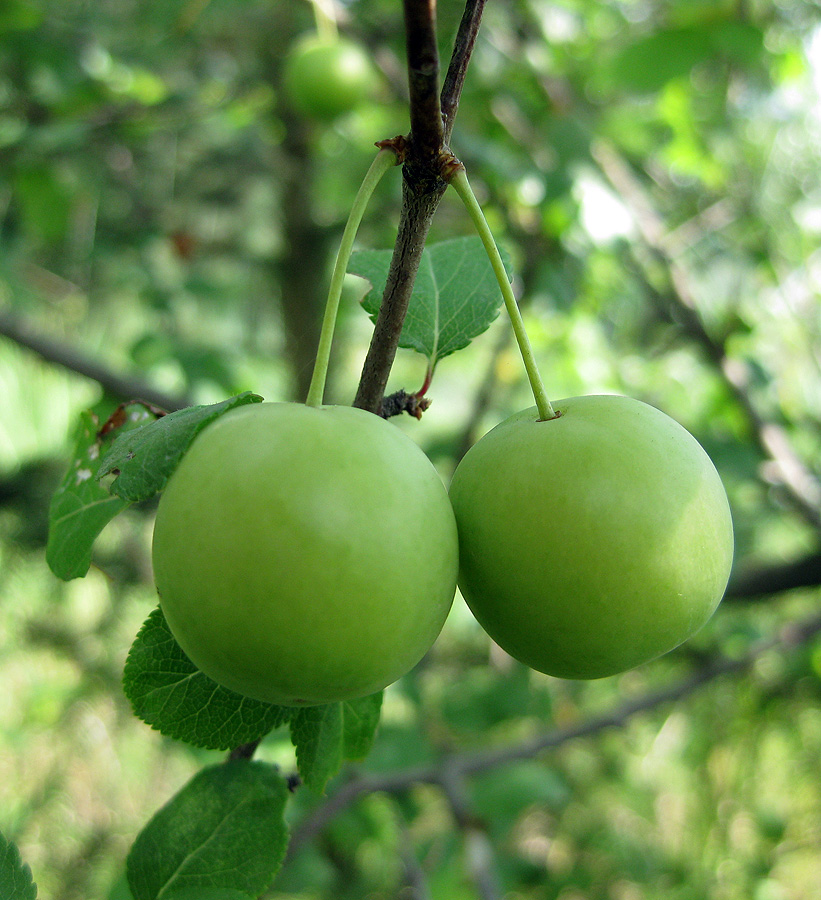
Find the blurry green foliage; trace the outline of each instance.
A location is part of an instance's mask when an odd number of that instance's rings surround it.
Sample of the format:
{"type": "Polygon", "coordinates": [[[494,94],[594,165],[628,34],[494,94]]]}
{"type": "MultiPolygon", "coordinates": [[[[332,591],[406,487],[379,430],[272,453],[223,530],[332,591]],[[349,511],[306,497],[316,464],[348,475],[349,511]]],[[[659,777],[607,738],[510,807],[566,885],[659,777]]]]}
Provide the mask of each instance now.
{"type": "MultiPolygon", "coordinates": [[[[616,390],[657,404],[693,431],[712,455],[729,490],[736,524],[737,566],[788,561],[818,549],[818,532],[786,499],[741,401],[670,299],[683,285],[732,375],[743,371],[744,399],[783,434],[817,479],[821,447],[821,308],[818,302],[821,219],[821,17],[817,2],[673,0],[489,0],[452,140],[499,238],[511,251],[514,283],[551,397],[616,390]],[[628,194],[605,172],[603,149],[623,163],[639,190],[628,194]],[[652,251],[642,231],[648,207],[660,229],[652,251]]],[[[383,76],[379,99],[326,126],[304,121],[288,108],[280,89],[280,63],[291,41],[314,27],[309,4],[246,0],[8,0],[0,9],[0,315],[14,312],[57,343],[203,404],[251,389],[271,400],[295,396],[306,358],[292,349],[315,325],[297,314],[321,306],[335,241],[377,140],[407,131],[401,18],[395,1],[353,0],[340,4],[344,34],[368,47],[383,76]]],[[[790,653],[768,652],[744,676],[720,678],[677,705],[663,705],[619,729],[471,777],[466,796],[479,833],[490,837],[504,896],[525,900],[807,900],[821,882],[821,640],[790,653]]],[[[59,585],[45,568],[43,517],[82,409],[114,403],[91,382],[49,365],[0,336],[0,831],[18,846],[45,898],[128,900],[123,871],[128,848],[151,815],[201,768],[223,757],[162,738],[135,718],[119,684],[126,653],[155,601],[148,564],[152,506],[139,504],[104,530],[85,581],[59,585]]],[[[559,682],[529,672],[494,652],[459,600],[429,659],[386,694],[375,746],[358,770],[373,776],[435,764],[448,754],[505,746],[578,722],[688,673],[712,653],[736,654],[817,609],[817,586],[749,604],[728,602],[687,648],[638,671],[591,684],[559,682]]],[[[278,900],[408,897],[409,872],[422,872],[434,900],[476,900],[467,841],[440,789],[414,784],[400,793],[362,796],[288,861],[269,896],[278,900]]],[[[399,421],[432,454],[446,479],[465,443],[531,399],[502,317],[473,346],[442,361],[429,394],[435,401],[421,422],[399,421]]],[[[352,398],[369,332],[369,318],[352,298],[343,307],[331,394],[342,403],[352,398]]],[[[362,247],[382,251],[393,243],[399,199],[399,174],[382,182],[360,233],[362,247]]],[[[471,234],[459,204],[446,198],[433,225],[433,241],[471,234]]],[[[344,785],[346,770],[321,797],[300,788],[288,802],[294,828],[344,785]]],[[[296,758],[288,735],[275,732],[256,755],[292,773],[296,758]]],[[[415,387],[424,379],[424,360],[402,350],[389,388],[415,387]]],[[[446,57],[462,4],[440,0],[441,50],[446,57]]]]}

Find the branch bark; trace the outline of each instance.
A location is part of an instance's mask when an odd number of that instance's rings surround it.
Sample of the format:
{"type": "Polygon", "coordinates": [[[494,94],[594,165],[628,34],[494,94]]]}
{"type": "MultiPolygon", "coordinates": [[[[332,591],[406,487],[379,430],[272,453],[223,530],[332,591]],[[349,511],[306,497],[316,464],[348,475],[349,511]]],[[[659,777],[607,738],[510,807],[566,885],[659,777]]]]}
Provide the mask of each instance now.
{"type": "Polygon", "coordinates": [[[478,35],[486,0],[468,0],[459,26],[452,56],[444,82],[441,97],[441,106],[444,130],[443,138],[445,145],[449,144],[468,66],[478,35]]]}
{"type": "Polygon", "coordinates": [[[446,183],[441,179],[425,187],[425,181],[414,183],[413,168],[410,175],[408,168],[412,163],[406,162],[403,181],[403,196],[399,229],[384,294],[364,364],[355,400],[354,406],[380,414],[389,375],[398,349],[400,336],[427,237],[435,211],[446,188],[446,183]]]}
{"type": "Polygon", "coordinates": [[[751,601],[795,589],[815,587],[821,585],[821,553],[814,553],[798,559],[778,565],[752,567],[733,576],[726,592],[725,599],[733,601],[751,601]]]}
{"type": "Polygon", "coordinates": [[[436,30],[436,0],[405,0],[404,5],[409,86],[411,131],[410,140],[413,145],[413,157],[435,165],[443,145],[443,129],[439,95],[439,61],[436,30]]]}
{"type": "Polygon", "coordinates": [[[404,0],[407,44],[411,131],[406,140],[403,170],[403,189],[399,228],[382,302],[363,367],[354,405],[378,414],[382,413],[382,403],[426,240],[434,215],[447,187],[443,169],[450,157],[446,147],[481,17],[484,0],[469,0],[455,43],[453,58],[441,98],[438,94],[439,63],[436,40],[435,0],[404,0]],[[442,109],[446,110],[447,119],[443,122],[442,109]]]}

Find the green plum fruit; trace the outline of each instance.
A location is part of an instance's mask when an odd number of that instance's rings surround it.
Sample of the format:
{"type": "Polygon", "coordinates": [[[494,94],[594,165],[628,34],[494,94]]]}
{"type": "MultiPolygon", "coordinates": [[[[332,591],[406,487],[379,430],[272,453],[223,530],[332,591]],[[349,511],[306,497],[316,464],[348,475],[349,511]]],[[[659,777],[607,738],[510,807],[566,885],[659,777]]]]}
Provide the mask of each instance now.
{"type": "Polygon", "coordinates": [[[728,501],[717,471],[699,443],[673,419],[643,402],[620,396],[580,396],[557,402],[557,418],[540,421],[535,407],[511,416],[479,440],[458,464],[450,489],[460,539],[460,589],[475,617],[493,639],[513,657],[539,671],[564,678],[589,679],[620,673],[668,652],[696,632],[711,617],[727,586],[733,555],[733,529],[728,501]]]}
{"type": "Polygon", "coordinates": [[[197,436],[162,493],[154,528],[153,565],[161,606],[173,635],[194,664],[219,684],[250,697],[282,705],[316,705],[375,693],[408,672],[430,648],[442,628],[456,591],[458,540],[454,516],[444,484],[423,451],[394,425],[370,413],[350,407],[311,407],[290,402],[245,405],[222,416],[197,436]]]}
{"type": "Polygon", "coordinates": [[[302,114],[327,121],[350,111],[373,92],[376,84],[376,73],[366,53],[357,44],[342,38],[329,39],[310,33],[298,40],[291,49],[285,61],[283,79],[285,93],[293,107],[302,114]]]}

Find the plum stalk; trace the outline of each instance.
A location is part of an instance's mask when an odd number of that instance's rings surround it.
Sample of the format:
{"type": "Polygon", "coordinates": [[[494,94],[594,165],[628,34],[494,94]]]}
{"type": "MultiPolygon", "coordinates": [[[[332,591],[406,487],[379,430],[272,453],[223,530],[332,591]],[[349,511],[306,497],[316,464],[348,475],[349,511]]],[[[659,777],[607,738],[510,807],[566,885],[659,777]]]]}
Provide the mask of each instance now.
{"type": "Polygon", "coordinates": [[[316,27],[317,34],[322,38],[329,41],[335,40],[338,35],[338,31],[337,24],[332,4],[327,0],[311,0],[316,27]]]}
{"type": "Polygon", "coordinates": [[[513,291],[495,241],[486,219],[469,183],[464,167],[459,163],[449,183],[455,190],[464,204],[483,243],[498,282],[534,397],[541,421],[552,419],[557,416],[546,393],[513,291]]]}
{"type": "Polygon", "coordinates": [[[308,406],[318,407],[322,404],[329,363],[330,353],[344,279],[358,228],[370,199],[379,181],[389,168],[397,164],[397,156],[394,150],[384,147],[378,153],[365,176],[355,198],[343,233],[331,278],[328,297],[326,303],[315,362],[306,402],[308,406]]]}

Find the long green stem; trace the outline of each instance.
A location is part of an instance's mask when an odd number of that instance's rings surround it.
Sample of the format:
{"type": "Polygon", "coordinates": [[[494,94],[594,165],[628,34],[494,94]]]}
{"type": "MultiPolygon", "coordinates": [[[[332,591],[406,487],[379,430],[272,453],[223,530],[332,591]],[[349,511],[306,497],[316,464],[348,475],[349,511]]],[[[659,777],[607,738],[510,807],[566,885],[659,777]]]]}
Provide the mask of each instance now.
{"type": "Polygon", "coordinates": [[[556,414],[547,396],[512,288],[492,233],[481,208],[473,192],[464,169],[460,167],[450,182],[462,200],[484,245],[497,279],[536,403],[540,420],[555,419],[556,414]]]}
{"type": "Polygon", "coordinates": [[[396,153],[392,149],[386,148],[380,150],[370,167],[356,195],[343,234],[331,278],[328,297],[324,313],[316,359],[309,388],[306,404],[315,407],[321,406],[323,398],[329,363],[331,347],[344,280],[356,233],[370,199],[380,179],[397,161],[396,153]]]}

